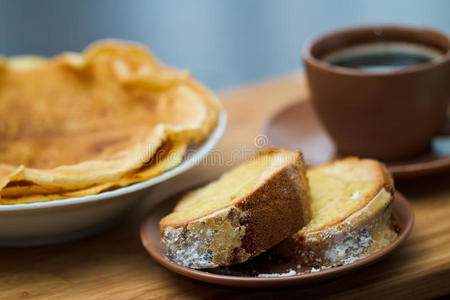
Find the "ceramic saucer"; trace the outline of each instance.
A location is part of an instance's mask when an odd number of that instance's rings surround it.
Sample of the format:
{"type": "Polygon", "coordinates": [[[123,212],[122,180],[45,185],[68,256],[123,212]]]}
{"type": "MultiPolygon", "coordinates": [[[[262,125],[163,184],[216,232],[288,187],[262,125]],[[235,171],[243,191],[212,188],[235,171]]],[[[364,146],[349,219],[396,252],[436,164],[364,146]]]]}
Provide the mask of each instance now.
{"type": "Polygon", "coordinates": [[[191,269],[177,264],[165,258],[163,249],[160,240],[159,222],[161,218],[170,213],[180,198],[187,190],[185,190],[162,201],[149,211],[141,226],[141,241],[148,253],[160,264],[170,270],[187,277],[214,284],[242,287],[268,287],[309,284],[340,276],[344,274],[354,272],[384,257],[400,246],[405,240],[413,227],[414,215],[412,208],[402,194],[396,192],[393,204],[393,216],[395,227],[399,233],[397,239],[387,247],[365,258],[347,265],[321,270],[322,269],[303,268],[296,263],[272,256],[270,250],[247,262],[230,267],[225,268],[202,270],[191,269]]]}

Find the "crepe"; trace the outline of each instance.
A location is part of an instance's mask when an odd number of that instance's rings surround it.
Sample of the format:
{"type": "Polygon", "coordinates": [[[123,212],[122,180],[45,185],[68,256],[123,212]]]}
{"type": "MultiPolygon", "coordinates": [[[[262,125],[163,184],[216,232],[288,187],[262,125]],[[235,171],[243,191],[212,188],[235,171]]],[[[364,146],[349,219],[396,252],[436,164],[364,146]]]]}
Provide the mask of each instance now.
{"type": "Polygon", "coordinates": [[[186,143],[179,143],[175,144],[168,142],[157,151],[151,161],[146,163],[138,171],[129,173],[120,178],[106,182],[97,184],[83,189],[67,190],[49,190],[37,185],[28,185],[24,184],[12,185],[2,190],[2,198],[0,198],[0,204],[10,204],[42,202],[59,199],[79,197],[100,193],[100,192],[112,190],[146,180],[157,176],[181,163],[187,147],[186,143]]]}
{"type": "Polygon", "coordinates": [[[19,57],[0,60],[0,167],[0,189],[1,203],[20,203],[73,197],[73,195],[86,195],[98,193],[106,189],[124,186],[151,178],[179,164],[188,144],[203,141],[216,126],[221,106],[219,101],[201,85],[193,80],[188,72],[171,69],[158,63],[147,50],[138,45],[116,41],[108,41],[94,44],[86,49],[82,54],[66,53],[50,59],[34,57],[19,57]],[[170,162],[162,160],[152,165],[154,171],[149,171],[148,164],[161,148],[175,152],[170,162]]]}

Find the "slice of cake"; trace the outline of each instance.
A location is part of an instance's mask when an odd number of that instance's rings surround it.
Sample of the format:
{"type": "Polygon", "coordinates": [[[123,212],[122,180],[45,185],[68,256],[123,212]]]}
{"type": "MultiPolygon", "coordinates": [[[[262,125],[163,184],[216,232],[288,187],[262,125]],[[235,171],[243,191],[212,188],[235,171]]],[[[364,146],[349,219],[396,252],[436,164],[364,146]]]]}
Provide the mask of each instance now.
{"type": "Polygon", "coordinates": [[[376,252],[391,243],[397,236],[391,225],[391,205],[393,198],[394,187],[392,178],[383,165],[375,160],[355,158],[351,157],[308,169],[307,176],[310,185],[312,217],[308,225],[289,238],[278,245],[275,251],[296,260],[299,264],[317,267],[342,265],[347,264],[376,252]]]}
{"type": "Polygon", "coordinates": [[[161,238],[168,258],[176,263],[193,268],[210,268],[243,262],[265,251],[296,232],[310,221],[309,193],[302,153],[278,148],[265,150],[252,160],[244,163],[224,174],[217,180],[184,195],[172,213],[160,221],[161,238]]]}

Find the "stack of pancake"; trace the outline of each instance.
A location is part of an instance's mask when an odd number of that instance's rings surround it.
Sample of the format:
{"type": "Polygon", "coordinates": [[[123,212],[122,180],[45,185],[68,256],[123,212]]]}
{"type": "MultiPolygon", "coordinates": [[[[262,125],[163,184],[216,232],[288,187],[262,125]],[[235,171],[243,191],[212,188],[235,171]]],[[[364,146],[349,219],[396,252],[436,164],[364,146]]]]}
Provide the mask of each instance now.
{"type": "Polygon", "coordinates": [[[220,102],[207,90],[193,79],[188,72],[172,69],[162,65],[142,46],[118,41],[104,41],[90,46],[82,54],[66,53],[50,59],[26,56],[0,59],[0,204],[30,203],[90,195],[126,186],[152,178],[180,164],[189,144],[198,143],[207,138],[216,125],[221,108],[220,102]]]}

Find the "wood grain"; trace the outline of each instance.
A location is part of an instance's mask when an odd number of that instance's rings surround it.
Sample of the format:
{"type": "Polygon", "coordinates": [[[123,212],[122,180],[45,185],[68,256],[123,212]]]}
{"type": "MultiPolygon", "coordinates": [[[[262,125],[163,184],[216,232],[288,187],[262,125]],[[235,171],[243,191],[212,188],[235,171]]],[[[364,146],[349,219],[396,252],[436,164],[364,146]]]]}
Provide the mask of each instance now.
{"type": "Polygon", "coordinates": [[[306,95],[305,84],[299,74],[289,76],[224,92],[220,94],[230,119],[226,134],[215,151],[196,168],[151,190],[135,210],[108,231],[96,236],[65,244],[32,248],[0,249],[0,299],[22,298],[27,299],[152,299],[209,299],[228,298],[239,299],[328,298],[398,299],[402,298],[425,299],[450,294],[450,173],[410,182],[401,183],[396,187],[410,199],[416,214],[416,224],[410,237],[402,247],[385,259],[357,273],[319,284],[282,289],[240,289],[215,286],[188,279],[172,273],[160,266],[143,250],[138,235],[140,222],[146,211],[155,203],[167,195],[185,187],[214,177],[257,151],[255,140],[268,117],[286,105],[306,95]]]}

